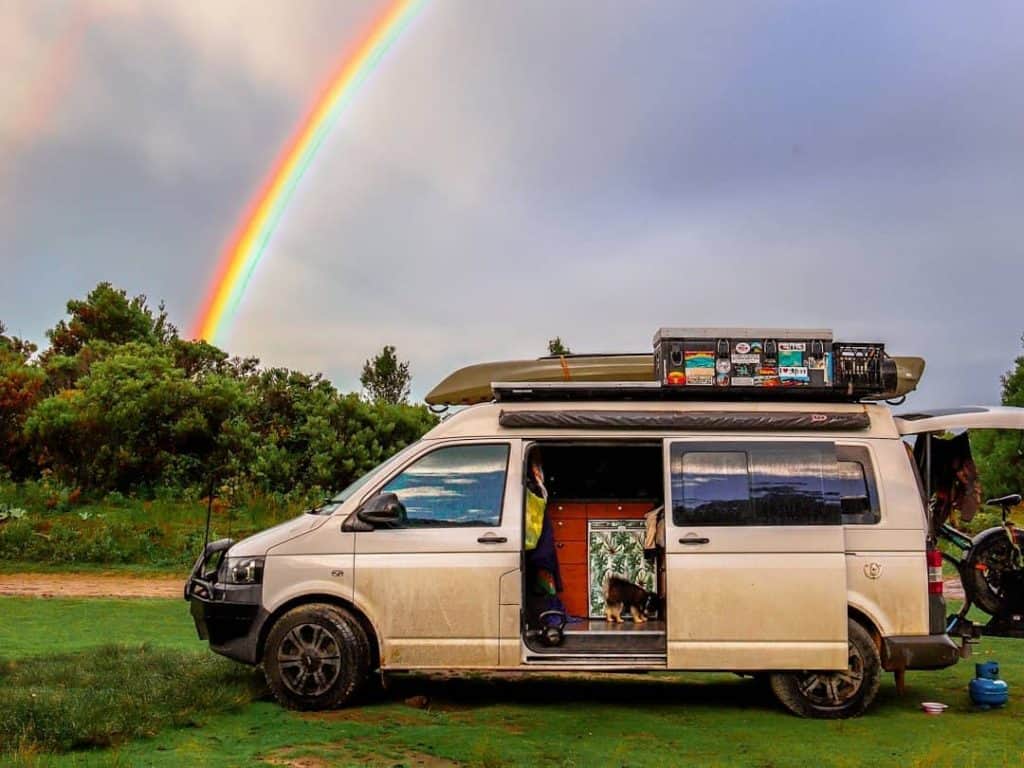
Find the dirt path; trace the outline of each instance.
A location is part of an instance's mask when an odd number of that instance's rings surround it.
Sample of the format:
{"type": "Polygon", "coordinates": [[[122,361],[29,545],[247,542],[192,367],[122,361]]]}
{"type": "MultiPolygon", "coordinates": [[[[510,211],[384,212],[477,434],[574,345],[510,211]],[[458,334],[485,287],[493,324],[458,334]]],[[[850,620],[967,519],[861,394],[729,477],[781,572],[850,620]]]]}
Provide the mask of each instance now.
{"type": "Polygon", "coordinates": [[[0,574],[0,596],[67,597],[176,598],[182,598],[184,579],[177,577],[144,577],[98,574],[46,574],[28,573],[24,574],[0,574]]]}

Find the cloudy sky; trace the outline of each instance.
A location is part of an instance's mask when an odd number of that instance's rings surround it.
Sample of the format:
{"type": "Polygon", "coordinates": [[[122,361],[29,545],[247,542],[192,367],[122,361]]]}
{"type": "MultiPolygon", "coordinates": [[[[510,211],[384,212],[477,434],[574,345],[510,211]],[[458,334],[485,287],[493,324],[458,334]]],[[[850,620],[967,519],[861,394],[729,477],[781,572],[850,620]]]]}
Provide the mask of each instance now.
{"type": "MultiPolygon", "coordinates": [[[[357,387],[360,363],[387,342],[412,363],[416,397],[461,363],[544,354],[547,339],[558,334],[576,351],[645,350],[661,324],[831,326],[842,339],[886,341],[891,352],[926,356],[930,367],[912,406],[998,401],[998,378],[1021,350],[1024,202],[1024,6],[1016,2],[601,2],[597,0],[429,0],[325,141],[268,248],[223,346],[271,364],[323,371],[344,389],[357,387]]],[[[266,173],[338,59],[382,9],[382,0],[92,0],[0,0],[0,317],[12,331],[40,341],[67,301],[103,280],[165,302],[179,327],[191,328],[222,250],[266,173]]]]}

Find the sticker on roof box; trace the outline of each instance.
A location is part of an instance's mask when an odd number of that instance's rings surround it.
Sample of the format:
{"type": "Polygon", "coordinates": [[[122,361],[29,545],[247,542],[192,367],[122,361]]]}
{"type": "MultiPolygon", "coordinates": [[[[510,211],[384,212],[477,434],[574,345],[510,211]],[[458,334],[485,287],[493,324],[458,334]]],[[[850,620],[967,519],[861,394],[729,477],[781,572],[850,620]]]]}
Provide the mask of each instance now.
{"type": "Polygon", "coordinates": [[[809,382],[809,377],[808,368],[804,366],[779,366],[779,378],[784,382],[809,382]]]}
{"type": "Polygon", "coordinates": [[[734,364],[746,364],[759,365],[761,361],[761,357],[760,354],[733,354],[730,361],[734,364]]]}
{"type": "Polygon", "coordinates": [[[783,345],[780,343],[778,358],[778,363],[780,368],[787,367],[802,367],[804,364],[804,352],[801,350],[783,349],[783,345]]]}
{"type": "Polygon", "coordinates": [[[715,360],[714,353],[710,351],[694,351],[684,351],[686,381],[687,385],[700,386],[713,386],[715,378],[715,360]]]}

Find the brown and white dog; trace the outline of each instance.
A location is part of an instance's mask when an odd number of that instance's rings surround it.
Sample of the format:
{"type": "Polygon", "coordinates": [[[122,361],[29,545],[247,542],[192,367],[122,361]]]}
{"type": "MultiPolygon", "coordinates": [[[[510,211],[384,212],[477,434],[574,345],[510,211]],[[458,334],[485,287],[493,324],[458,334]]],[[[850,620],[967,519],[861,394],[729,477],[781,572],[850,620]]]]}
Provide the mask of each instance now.
{"type": "Polygon", "coordinates": [[[636,624],[646,622],[648,616],[656,611],[658,606],[658,596],[619,576],[609,576],[604,585],[605,607],[604,611],[606,619],[610,622],[619,623],[623,622],[622,615],[623,611],[628,610],[636,624]]]}

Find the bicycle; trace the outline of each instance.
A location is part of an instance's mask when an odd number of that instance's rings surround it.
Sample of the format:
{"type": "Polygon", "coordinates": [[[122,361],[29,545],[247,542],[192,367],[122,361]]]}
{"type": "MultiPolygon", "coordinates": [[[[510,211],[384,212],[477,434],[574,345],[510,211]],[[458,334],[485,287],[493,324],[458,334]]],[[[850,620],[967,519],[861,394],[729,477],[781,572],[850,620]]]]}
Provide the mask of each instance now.
{"type": "Polygon", "coordinates": [[[961,556],[943,551],[943,558],[955,566],[960,576],[965,595],[965,602],[959,613],[950,617],[947,628],[948,634],[963,634],[974,626],[965,618],[973,605],[994,617],[984,628],[984,634],[1024,637],[1024,530],[1018,528],[1010,518],[1011,509],[1020,504],[1022,499],[1021,494],[1012,494],[987,500],[985,505],[1001,507],[1002,524],[988,529],[972,538],[947,523],[941,524],[938,536],[961,550],[961,556]]]}

